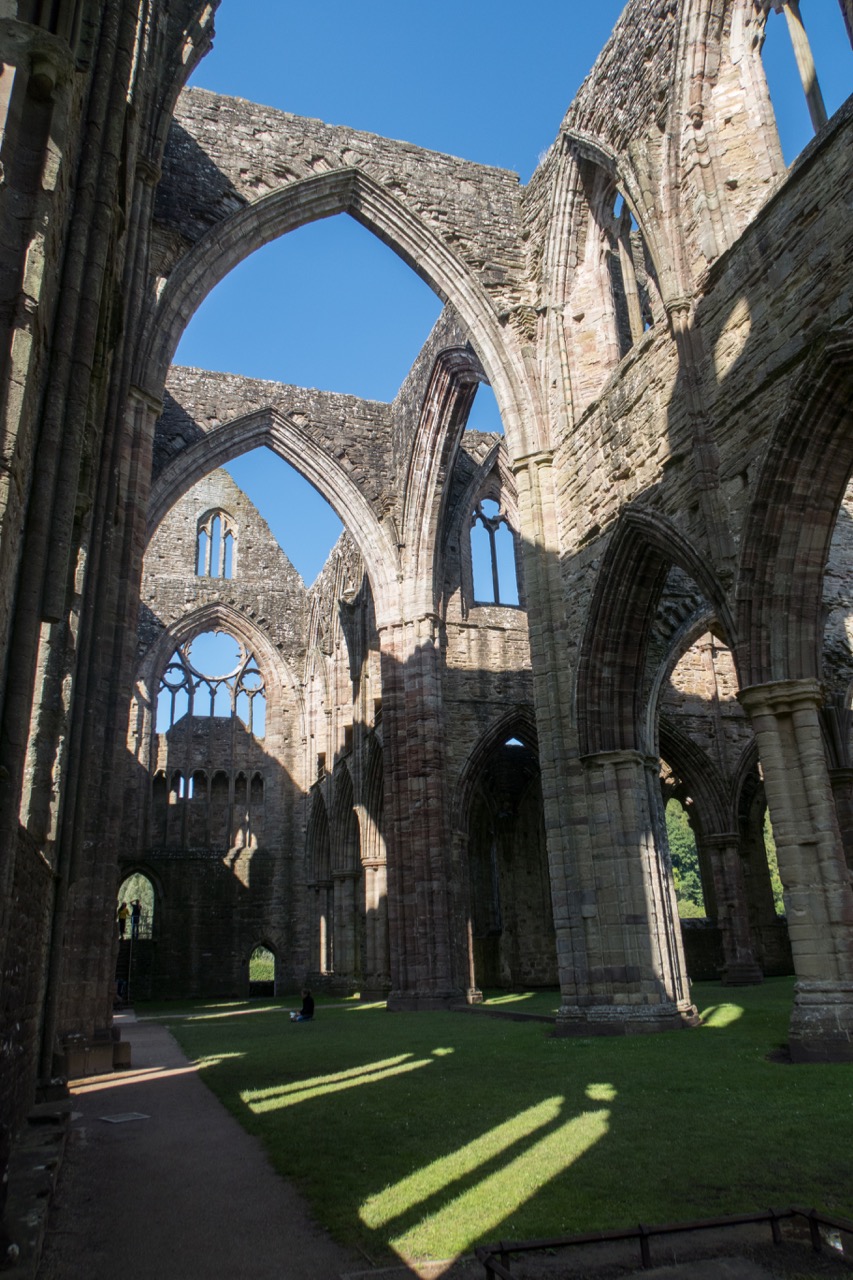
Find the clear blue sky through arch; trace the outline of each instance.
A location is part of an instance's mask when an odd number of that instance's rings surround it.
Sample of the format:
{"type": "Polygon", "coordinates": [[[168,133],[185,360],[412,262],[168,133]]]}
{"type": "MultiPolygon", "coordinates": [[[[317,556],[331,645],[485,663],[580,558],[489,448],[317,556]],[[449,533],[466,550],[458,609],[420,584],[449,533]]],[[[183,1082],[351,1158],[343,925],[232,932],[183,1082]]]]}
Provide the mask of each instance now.
{"type": "MultiPolygon", "coordinates": [[[[214,49],[195,71],[192,84],[303,115],[357,128],[516,171],[525,183],[558,131],[563,115],[623,10],[622,0],[600,0],[589,6],[574,0],[541,0],[531,7],[509,0],[435,0],[419,5],[392,0],[322,0],[313,6],[285,0],[223,0],[217,12],[214,49]]],[[[200,307],[180,345],[176,362],[391,401],[440,310],[437,298],[393,253],[348,218],[341,216],[303,228],[258,252],[229,275],[200,307]]],[[[256,504],[305,581],[312,583],[339,531],[339,524],[310,485],[277,484],[267,461],[248,456],[231,473],[256,504]],[[264,486],[256,486],[253,468],[266,473],[264,486]]],[[[782,16],[771,14],[765,61],[786,158],[790,162],[812,135],[782,16]]],[[[828,110],[834,112],[849,92],[853,63],[837,0],[800,0],[828,110]]],[[[495,409],[472,425],[495,430],[495,409]]],[[[477,416],[486,409],[488,398],[482,391],[474,403],[477,416]]]]}

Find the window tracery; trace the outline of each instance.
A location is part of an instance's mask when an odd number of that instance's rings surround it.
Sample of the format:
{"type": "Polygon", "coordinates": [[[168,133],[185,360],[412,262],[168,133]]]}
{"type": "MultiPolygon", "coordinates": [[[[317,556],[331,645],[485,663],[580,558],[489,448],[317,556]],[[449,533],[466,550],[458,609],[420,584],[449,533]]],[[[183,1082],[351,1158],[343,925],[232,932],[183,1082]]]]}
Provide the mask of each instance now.
{"type": "Polygon", "coordinates": [[[475,603],[518,606],[519,602],[515,544],[515,535],[499,503],[492,499],[481,499],[474,508],[471,519],[471,554],[475,603]]]}
{"type": "Polygon", "coordinates": [[[264,678],[251,652],[231,635],[217,632],[200,634],[185,642],[175,650],[162,676],[158,697],[156,732],[165,734],[183,717],[238,718],[257,739],[263,737],[265,732],[266,699],[264,678]],[[192,655],[194,648],[199,651],[194,662],[192,655]],[[236,662],[222,657],[236,655],[236,662]]]}

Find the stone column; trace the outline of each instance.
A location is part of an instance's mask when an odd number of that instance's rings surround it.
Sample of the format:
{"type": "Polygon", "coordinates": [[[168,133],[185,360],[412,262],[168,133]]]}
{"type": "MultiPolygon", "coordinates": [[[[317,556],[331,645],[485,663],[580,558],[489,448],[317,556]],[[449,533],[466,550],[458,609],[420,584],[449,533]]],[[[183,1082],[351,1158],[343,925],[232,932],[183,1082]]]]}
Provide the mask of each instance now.
{"type": "Polygon", "coordinates": [[[453,936],[448,810],[445,792],[443,726],[441,708],[440,651],[436,619],[431,616],[380,627],[383,716],[383,747],[385,754],[385,808],[388,873],[388,907],[392,988],[387,1002],[390,1009],[441,1008],[461,998],[464,979],[464,941],[453,936]]]}
{"type": "Polygon", "coordinates": [[[617,241],[627,307],[632,343],[637,344],[643,336],[644,329],[631,242],[631,217],[629,208],[626,203],[617,231],[617,241]]]}
{"type": "Polygon", "coordinates": [[[738,696],[750,715],[759,750],[786,903],[788,928],[797,979],[789,1036],[791,1054],[795,1061],[853,1060],[853,894],[824,752],[819,712],[823,700],[821,686],[815,679],[801,679],[757,685],[742,690],[738,696]]]}
{"type": "Polygon", "coordinates": [[[335,948],[334,965],[334,984],[350,989],[356,978],[356,906],[355,883],[359,873],[353,869],[333,869],[334,929],[335,948]]]}
{"type": "Polygon", "coordinates": [[[557,1022],[557,1034],[628,1033],[673,1029],[697,1023],[696,1011],[690,999],[670,866],[660,854],[655,832],[663,817],[655,812],[654,796],[659,790],[659,763],[630,750],[602,752],[582,758],[591,844],[590,877],[576,905],[584,927],[588,964],[585,993],[578,993],[576,1004],[561,1004],[557,1022]]]}
{"type": "Polygon", "coordinates": [[[739,834],[730,832],[705,836],[701,842],[703,849],[707,850],[712,869],[717,910],[717,923],[721,931],[724,963],[721,979],[725,985],[751,985],[763,982],[763,973],[754,952],[750,928],[745,881],[739,848],[739,834]]]}
{"type": "Polygon", "coordinates": [[[380,1000],[386,999],[391,985],[388,956],[387,899],[387,863],[383,860],[363,860],[365,927],[365,948],[364,971],[361,992],[362,999],[380,1000]]]}

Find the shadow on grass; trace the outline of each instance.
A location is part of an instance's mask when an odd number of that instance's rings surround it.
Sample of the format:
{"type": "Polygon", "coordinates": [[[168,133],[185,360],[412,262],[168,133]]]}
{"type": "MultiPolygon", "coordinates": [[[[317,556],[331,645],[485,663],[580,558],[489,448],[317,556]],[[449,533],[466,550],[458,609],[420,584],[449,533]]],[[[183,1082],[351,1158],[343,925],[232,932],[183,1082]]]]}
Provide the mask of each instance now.
{"type": "Polygon", "coordinates": [[[704,1022],[698,1031],[599,1040],[551,1038],[544,1025],[460,1017],[451,1013],[387,1014],[382,1008],[321,1008],[313,1025],[292,1025],[276,1007],[245,1018],[246,1005],[227,1010],[197,1008],[194,1018],[174,1019],[173,1030],[188,1055],[201,1060],[203,1078],[247,1129],[261,1137],[277,1170],[297,1183],[319,1219],[338,1239],[375,1257],[454,1258],[497,1236],[523,1238],[739,1212],[800,1200],[847,1216],[853,1208],[853,1070],[845,1064],[782,1069],[766,1059],[785,1035],[792,993],[789,979],[736,993],[709,983],[693,988],[704,1022]]]}

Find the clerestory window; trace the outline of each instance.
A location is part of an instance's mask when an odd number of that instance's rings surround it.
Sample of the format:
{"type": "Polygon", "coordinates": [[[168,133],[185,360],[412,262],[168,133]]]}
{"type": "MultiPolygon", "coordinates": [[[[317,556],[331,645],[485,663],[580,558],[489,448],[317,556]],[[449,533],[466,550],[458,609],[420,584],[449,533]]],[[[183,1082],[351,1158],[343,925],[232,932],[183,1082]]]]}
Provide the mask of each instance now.
{"type": "Polygon", "coordinates": [[[483,499],[475,506],[471,520],[471,550],[474,596],[475,603],[517,606],[519,602],[515,547],[515,536],[504,513],[497,502],[491,499],[483,499]]]}
{"type": "Polygon", "coordinates": [[[236,525],[230,515],[223,510],[219,509],[208,512],[199,519],[197,530],[197,555],[196,576],[229,579],[234,576],[234,570],[236,539],[236,525]]]}
{"type": "Polygon", "coordinates": [[[234,637],[224,632],[204,632],[175,649],[163,675],[158,696],[156,731],[165,734],[183,717],[231,717],[239,719],[256,738],[264,737],[265,730],[266,698],[263,676],[251,652],[234,637]]]}
{"type": "Polygon", "coordinates": [[[624,197],[617,191],[611,213],[606,220],[605,233],[608,245],[607,259],[615,317],[620,358],[654,325],[653,299],[658,293],[654,270],[640,229],[624,197]]]}

